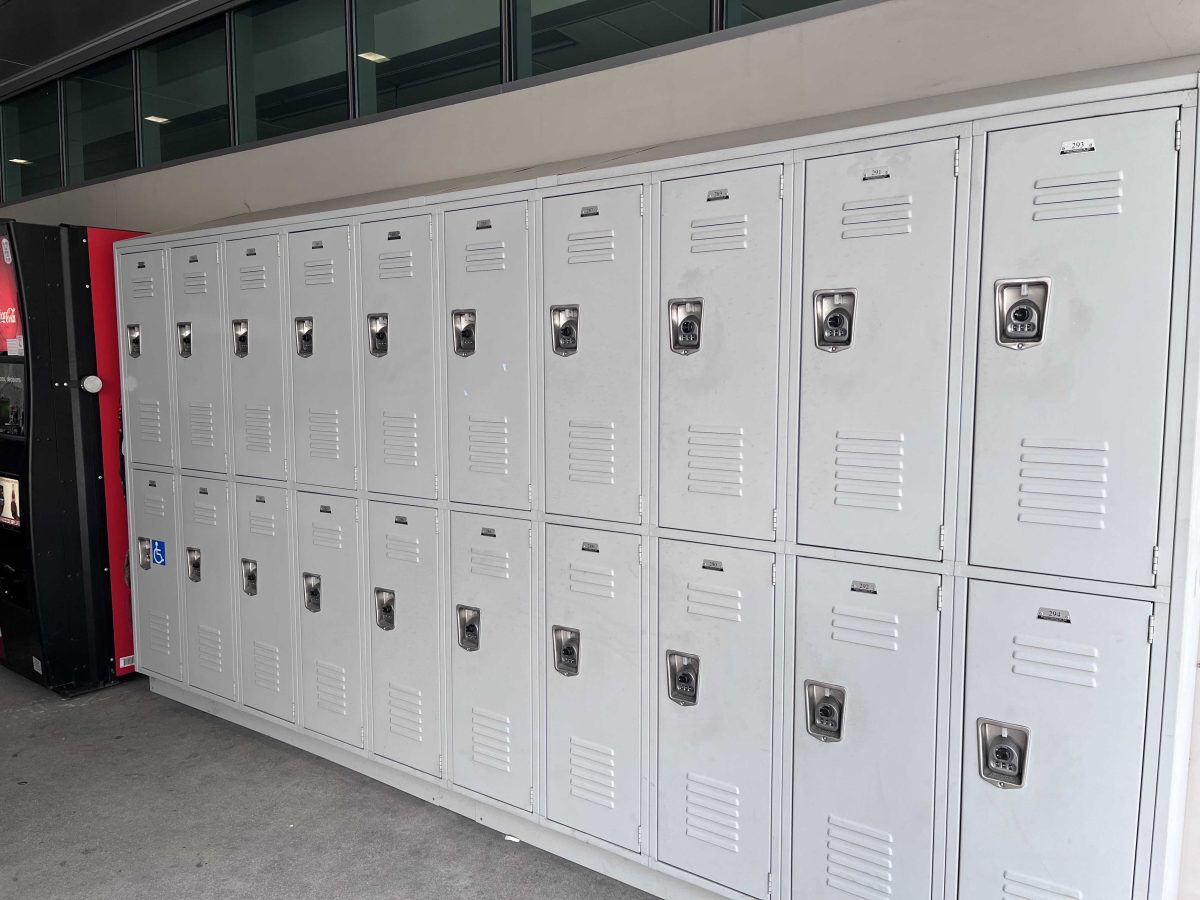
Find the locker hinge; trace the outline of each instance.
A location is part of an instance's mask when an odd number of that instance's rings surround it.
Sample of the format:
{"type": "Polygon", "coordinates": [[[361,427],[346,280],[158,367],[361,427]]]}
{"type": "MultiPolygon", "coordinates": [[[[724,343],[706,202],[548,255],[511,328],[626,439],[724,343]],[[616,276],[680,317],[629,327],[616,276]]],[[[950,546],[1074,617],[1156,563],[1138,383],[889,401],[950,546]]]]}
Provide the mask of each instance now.
{"type": "Polygon", "coordinates": [[[1175,150],[1178,151],[1181,149],[1182,123],[1180,119],[1176,119],[1175,124],[1175,150]]]}
{"type": "Polygon", "coordinates": [[[785,195],[785,176],[781,173],[779,180],[779,195],[780,199],[783,199],[785,195]]]}
{"type": "MultiPolygon", "coordinates": [[[[529,209],[527,204],[525,208],[525,229],[528,230],[529,228],[529,209]]],[[[531,806],[532,809],[532,803],[531,806]]]]}
{"type": "Polygon", "coordinates": [[[946,529],[944,524],[939,526],[939,551],[944,551],[945,545],[945,533],[946,529]]]}
{"type": "Polygon", "coordinates": [[[435,498],[440,498],[440,477],[436,472],[433,477],[434,483],[435,498]]]}
{"type": "Polygon", "coordinates": [[[768,896],[772,896],[774,892],[773,873],[769,872],[767,874],[767,892],[768,896]]]}
{"type": "Polygon", "coordinates": [[[943,589],[942,585],[938,585],[937,590],[937,609],[939,612],[943,611],[943,589]]]}
{"type": "Polygon", "coordinates": [[[532,549],[532,528],[527,531],[528,542],[528,546],[532,549]]]}
{"type": "Polygon", "coordinates": [[[349,229],[347,229],[346,233],[347,243],[347,247],[350,248],[351,246],[351,238],[349,229]]]}
{"type": "Polygon", "coordinates": [[[637,839],[639,853],[643,849],[644,845],[644,831],[643,826],[639,825],[637,829],[637,839]]]}
{"type": "Polygon", "coordinates": [[[360,727],[360,744],[365,745],[365,727],[360,727]]]}
{"type": "Polygon", "coordinates": [[[440,517],[436,511],[434,514],[434,524],[435,534],[440,532],[440,517]]]}
{"type": "Polygon", "coordinates": [[[432,218],[431,216],[428,221],[428,236],[430,241],[432,241],[434,236],[432,218]]]}
{"type": "Polygon", "coordinates": [[[527,497],[528,501],[532,504],[533,500],[532,488],[532,484],[527,484],[527,497]]]}
{"type": "Polygon", "coordinates": [[[1156,627],[1156,620],[1154,615],[1149,615],[1147,638],[1149,644],[1153,644],[1154,642],[1156,627]]]}
{"type": "Polygon", "coordinates": [[[773,507],[772,514],[772,531],[777,533],[778,527],[778,509],[773,507]]]}
{"type": "Polygon", "coordinates": [[[643,545],[639,542],[638,549],[638,560],[639,566],[645,566],[644,554],[644,550],[643,545]]]}
{"type": "Polygon", "coordinates": [[[777,582],[777,564],[773,562],[772,565],[772,583],[774,586],[777,582]]]}
{"type": "Polygon", "coordinates": [[[533,811],[534,807],[534,789],[532,785],[529,790],[529,810],[533,811]]]}
{"type": "MultiPolygon", "coordinates": [[[[645,205],[645,200],[644,191],[639,194],[639,215],[644,217],[645,205]]],[[[640,833],[640,827],[639,830],[640,833]]]]}
{"type": "Polygon", "coordinates": [[[960,170],[960,149],[956,148],[954,152],[954,176],[959,178],[960,170]]]}
{"type": "Polygon", "coordinates": [[[440,754],[438,756],[438,769],[439,775],[444,773],[444,755],[440,754]]]}
{"type": "Polygon", "coordinates": [[[638,499],[638,503],[639,521],[644,521],[645,509],[645,496],[639,495],[638,499]]]}
{"type": "Polygon", "coordinates": [[[1160,550],[1157,545],[1153,547],[1152,556],[1152,575],[1157,576],[1160,568],[1160,550]]]}

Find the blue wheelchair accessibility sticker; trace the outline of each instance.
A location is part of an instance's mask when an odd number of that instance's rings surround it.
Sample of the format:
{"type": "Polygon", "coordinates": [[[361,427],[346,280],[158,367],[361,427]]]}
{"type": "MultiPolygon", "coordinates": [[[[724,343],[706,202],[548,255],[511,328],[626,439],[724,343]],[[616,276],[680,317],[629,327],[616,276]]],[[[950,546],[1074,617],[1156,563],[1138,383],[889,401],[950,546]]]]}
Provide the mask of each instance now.
{"type": "Polygon", "coordinates": [[[166,566],[167,561],[165,541],[159,540],[152,540],[152,561],[154,565],[162,566],[166,566]]]}

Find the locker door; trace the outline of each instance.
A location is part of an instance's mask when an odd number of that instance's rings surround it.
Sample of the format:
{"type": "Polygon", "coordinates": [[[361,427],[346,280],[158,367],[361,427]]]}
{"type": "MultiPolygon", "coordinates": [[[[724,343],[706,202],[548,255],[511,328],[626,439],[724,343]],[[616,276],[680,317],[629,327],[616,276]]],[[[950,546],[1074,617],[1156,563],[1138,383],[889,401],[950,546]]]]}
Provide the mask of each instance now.
{"type": "Polygon", "coordinates": [[[438,512],[431,509],[370,502],[368,508],[370,542],[368,603],[370,607],[373,678],[373,752],[436,776],[441,774],[441,731],[439,637],[439,593],[438,512]]]}
{"type": "Polygon", "coordinates": [[[547,199],[543,203],[542,235],[544,280],[542,318],[546,378],[545,401],[546,508],[548,512],[636,524],[641,521],[642,299],[642,189],[636,186],[547,199]]]}
{"type": "Polygon", "coordinates": [[[444,215],[447,333],[452,352],[448,354],[450,489],[452,500],[518,509],[530,509],[530,386],[528,366],[528,340],[527,203],[521,202],[450,212],[444,215]]]}
{"type": "Polygon", "coordinates": [[[162,251],[152,250],[119,256],[119,287],[125,331],[121,337],[125,360],[125,435],[132,463],[170,465],[174,463],[171,422],[173,404],[171,395],[169,369],[170,363],[167,334],[168,302],[162,251]]]}
{"type": "Polygon", "coordinates": [[[809,161],[806,165],[803,282],[800,294],[801,344],[798,529],[800,543],[939,560],[944,491],[949,353],[957,180],[954,176],[956,138],[809,161]]]}
{"type": "Polygon", "coordinates": [[[525,810],[532,810],[532,644],[530,523],[519,520],[455,513],[451,517],[451,619],[452,739],[453,780],[458,785],[525,810]]]}
{"type": "Polygon", "coordinates": [[[354,320],[350,264],[349,229],[344,226],[289,234],[289,332],[292,360],[292,418],[295,440],[297,481],[308,484],[348,488],[357,488],[356,423],[353,352],[354,320]]]}
{"type": "Polygon", "coordinates": [[[291,533],[288,515],[288,495],[285,489],[238,483],[235,487],[237,514],[238,598],[243,705],[291,722],[295,722],[295,697],[294,578],[290,559],[291,533]]]}
{"type": "Polygon", "coordinates": [[[546,615],[549,664],[546,673],[547,818],[631,850],[639,850],[641,780],[641,619],[640,537],[633,535],[549,525],[547,529],[547,578],[546,615]]]}
{"type": "Polygon", "coordinates": [[[181,552],[176,536],[176,483],[173,475],[155,472],[132,471],[132,482],[135,546],[131,548],[130,567],[138,613],[136,651],[138,670],[179,680],[183,677],[182,617],[177,571],[181,552]]]}
{"type": "Polygon", "coordinates": [[[179,439],[181,467],[221,473],[228,471],[228,450],[226,430],[226,396],[222,347],[225,340],[221,311],[221,281],[218,243],[212,243],[171,249],[171,283],[172,320],[169,326],[175,356],[179,439]]]}
{"type": "Polygon", "coordinates": [[[1172,276],[1177,156],[1174,146],[1177,109],[1162,109],[999,131],[988,135],[974,444],[971,562],[981,565],[1137,584],[1152,584],[1152,558],[1157,539],[1172,276]]]}
{"type": "Polygon", "coordinates": [[[773,539],[776,496],[778,353],[780,314],[782,167],[768,167],[664,182],[662,189],[661,254],[660,525],[763,539],[773,539]]]}
{"type": "Polygon", "coordinates": [[[975,581],[969,587],[959,897],[1000,896],[1062,898],[1131,896],[1141,786],[1149,657],[1147,634],[1151,603],[975,581]],[[997,763],[1001,775],[1023,783],[1003,788],[981,777],[981,771],[1002,782],[988,761],[997,763]]]}
{"type": "Polygon", "coordinates": [[[182,547],[180,559],[187,626],[188,681],[192,686],[232,700],[238,695],[234,664],[233,635],[233,612],[230,504],[230,490],[227,482],[186,476],[181,479],[181,495],[183,507],[182,547]]]}
{"type": "Polygon", "coordinates": [[[305,728],[357,747],[363,747],[362,671],[360,642],[361,600],[358,573],[358,504],[354,499],[297,492],[299,569],[296,582],[300,615],[302,720],[305,728]]]}
{"type": "Polygon", "coordinates": [[[939,642],[938,575],[800,558],[798,562],[793,837],[793,896],[931,897],[939,642]]]}
{"type": "Polygon", "coordinates": [[[363,295],[359,333],[365,347],[364,358],[367,445],[366,450],[367,485],[370,490],[430,499],[436,499],[437,441],[435,363],[434,345],[435,309],[431,215],[364,224],[361,228],[361,281],[363,295]]]}
{"type": "Polygon", "coordinates": [[[230,347],[233,408],[234,463],[236,474],[276,479],[287,478],[286,423],[283,334],[279,263],[279,238],[275,234],[227,242],[225,250],[227,295],[229,299],[228,331],[225,338],[230,347]]]}
{"type": "Polygon", "coordinates": [[[754,897],[766,897],[771,860],[774,604],[773,555],[761,552],[664,540],[659,545],[659,619],[658,856],[661,861],[754,897]]]}

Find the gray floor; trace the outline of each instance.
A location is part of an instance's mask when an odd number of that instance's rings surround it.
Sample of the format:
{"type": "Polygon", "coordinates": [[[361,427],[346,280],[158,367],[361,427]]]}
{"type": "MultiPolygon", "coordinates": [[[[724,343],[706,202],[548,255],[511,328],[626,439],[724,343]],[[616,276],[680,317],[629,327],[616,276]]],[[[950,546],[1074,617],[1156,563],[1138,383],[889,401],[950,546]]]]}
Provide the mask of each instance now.
{"type": "Polygon", "coordinates": [[[500,834],[304,752],[151,694],[145,679],[66,701],[0,668],[0,898],[160,898],[215,897],[429,898],[452,897],[623,900],[650,896],[526,845],[506,841],[500,834]]]}

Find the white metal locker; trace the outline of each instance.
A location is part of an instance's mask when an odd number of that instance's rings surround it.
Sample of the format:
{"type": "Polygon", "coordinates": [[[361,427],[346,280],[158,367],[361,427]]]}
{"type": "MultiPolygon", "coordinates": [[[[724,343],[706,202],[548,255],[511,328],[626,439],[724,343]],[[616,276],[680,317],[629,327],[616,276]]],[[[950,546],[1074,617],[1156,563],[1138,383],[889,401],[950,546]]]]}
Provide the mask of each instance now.
{"type": "Polygon", "coordinates": [[[170,386],[170,360],[167,335],[168,299],[162,250],[149,251],[119,255],[119,293],[125,332],[119,337],[123,344],[125,389],[125,437],[131,462],[167,465],[174,464],[171,421],[174,404],[170,386]]]}
{"type": "Polygon", "coordinates": [[[380,755],[436,776],[441,774],[441,669],[438,650],[440,637],[438,519],[437,510],[369,501],[368,506],[370,584],[368,594],[371,622],[371,656],[373,672],[373,751],[380,755]]]}
{"type": "Polygon", "coordinates": [[[452,776],[455,784],[525,810],[533,809],[532,712],[532,575],[530,522],[512,519],[456,513],[451,514],[451,594],[452,776]]]}
{"type": "Polygon", "coordinates": [[[231,542],[231,500],[229,482],[185,476],[181,478],[182,540],[180,563],[187,625],[188,682],[192,686],[232,700],[238,695],[235,665],[236,648],[234,644],[231,542]]]}
{"type": "Polygon", "coordinates": [[[774,617],[773,553],[664,540],[659,543],[658,762],[658,859],[754,897],[766,897],[771,863],[774,617]]]}
{"type": "Polygon", "coordinates": [[[528,238],[528,203],[518,202],[445,213],[445,222],[446,334],[451,346],[448,359],[450,494],[452,500],[516,509],[529,509],[531,488],[529,347],[528,342],[529,289],[527,250],[528,238]]]}
{"type": "Polygon", "coordinates": [[[927,559],[941,559],[952,285],[954,261],[957,138],[807,161],[805,178],[803,279],[799,305],[801,347],[798,533],[800,543],[927,559]]]}
{"type": "Polygon", "coordinates": [[[360,333],[364,342],[364,381],[366,416],[366,477],[369,490],[430,499],[437,498],[437,420],[435,368],[435,309],[431,215],[420,216],[363,224],[360,230],[362,299],[360,333]]]}
{"type": "Polygon", "coordinates": [[[293,570],[290,559],[291,537],[287,490],[240,482],[235,487],[237,522],[236,527],[240,660],[243,705],[290,722],[295,722],[295,595],[293,570]]]}
{"type": "Polygon", "coordinates": [[[1152,584],[1158,520],[1175,221],[1177,109],[1170,108],[990,132],[988,139],[974,440],[970,562],[981,565],[1137,584],[1152,584]]]}
{"type": "Polygon", "coordinates": [[[548,665],[546,671],[547,818],[631,850],[640,850],[641,800],[641,703],[642,690],[640,536],[548,524],[546,531],[546,609],[548,665]]]}
{"type": "Polygon", "coordinates": [[[265,235],[228,242],[225,246],[226,290],[229,304],[227,341],[230,347],[232,382],[234,470],[238,475],[277,479],[287,478],[287,412],[285,400],[283,332],[280,275],[280,243],[278,235],[265,235]]]}
{"type": "Polygon", "coordinates": [[[288,237],[288,254],[290,321],[288,325],[292,347],[292,416],[296,457],[296,480],[306,484],[348,488],[358,487],[358,462],[356,452],[357,407],[355,402],[353,348],[355,328],[352,293],[349,227],[337,227],[292,233],[288,237]]]}
{"type": "Polygon", "coordinates": [[[1149,660],[1148,626],[1153,607],[1151,603],[975,581],[969,585],[959,897],[1111,898],[1132,896],[1141,791],[1149,660]]]}
{"type": "Polygon", "coordinates": [[[360,640],[363,603],[358,576],[359,551],[358,504],[355,499],[297,492],[298,564],[296,583],[300,621],[300,639],[302,719],[305,728],[359,748],[364,745],[363,678],[360,640]]]}
{"type": "Polygon", "coordinates": [[[171,252],[170,273],[172,319],[169,326],[175,355],[180,464],[182,468],[224,473],[228,470],[228,448],[226,422],[226,395],[223,356],[225,333],[222,322],[219,245],[214,242],[173,248],[171,252]]]}
{"type": "Polygon", "coordinates": [[[135,543],[131,550],[130,569],[133,575],[133,588],[137,606],[136,655],[138,670],[178,680],[183,679],[183,625],[177,568],[183,551],[176,539],[176,476],[159,472],[134,471],[130,474],[132,482],[131,496],[135,543]]]}
{"type": "Polygon", "coordinates": [[[641,522],[641,415],[643,406],[642,355],[642,187],[633,186],[545,199],[542,206],[543,328],[544,332],[546,509],[551,513],[631,523],[641,522]]]}
{"type": "Polygon", "coordinates": [[[799,898],[834,896],[929,898],[932,894],[940,613],[938,575],[800,558],[797,563],[797,618],[794,749],[792,895],[799,898]]]}
{"type": "Polygon", "coordinates": [[[667,181],[662,184],[661,235],[661,293],[659,517],[662,526],[763,539],[775,537],[779,337],[780,330],[782,166],[767,167],[667,181]]]}

